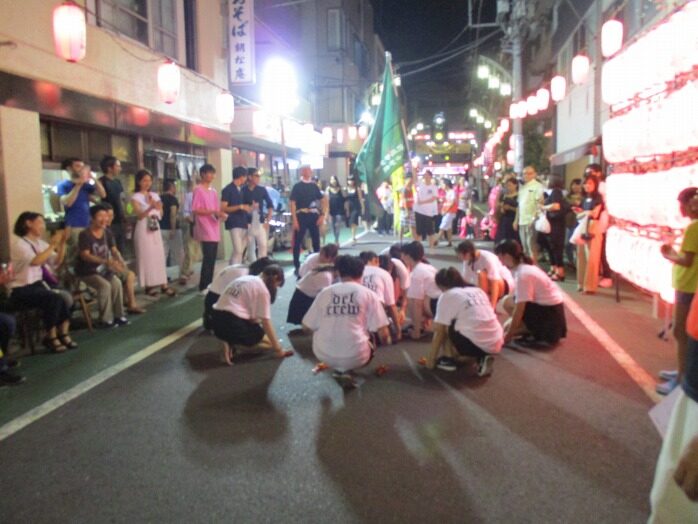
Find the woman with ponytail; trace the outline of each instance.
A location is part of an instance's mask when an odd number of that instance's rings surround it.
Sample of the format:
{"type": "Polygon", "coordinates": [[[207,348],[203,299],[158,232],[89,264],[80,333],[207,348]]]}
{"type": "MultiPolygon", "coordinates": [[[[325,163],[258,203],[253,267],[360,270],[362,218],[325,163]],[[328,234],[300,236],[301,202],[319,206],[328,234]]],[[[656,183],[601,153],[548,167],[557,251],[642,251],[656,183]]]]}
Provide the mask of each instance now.
{"type": "Polygon", "coordinates": [[[486,293],[481,289],[466,283],[457,268],[452,267],[437,271],[435,282],[441,292],[434,321],[434,331],[430,353],[427,359],[427,366],[433,369],[436,365],[440,370],[455,371],[457,362],[473,362],[477,364],[477,376],[488,376],[492,370],[493,355],[500,352],[504,341],[502,328],[499,323],[486,293]],[[436,359],[440,353],[444,353],[442,357],[436,359]]]}
{"type": "Polygon", "coordinates": [[[532,264],[531,259],[523,253],[521,245],[516,240],[508,240],[501,243],[495,248],[495,252],[504,266],[510,269],[514,277],[513,297],[507,297],[505,307],[511,314],[511,318],[504,323],[505,343],[517,337],[527,335],[533,336],[535,340],[553,345],[557,344],[561,338],[565,338],[567,330],[562,295],[559,289],[540,268],[532,264]]]}
{"type": "Polygon", "coordinates": [[[403,262],[410,272],[410,283],[406,294],[408,301],[408,314],[412,321],[411,338],[415,340],[420,339],[423,335],[425,320],[431,318],[435,312],[437,300],[441,293],[434,280],[437,269],[428,263],[424,257],[424,247],[420,241],[414,241],[402,246],[401,257],[403,262]]]}

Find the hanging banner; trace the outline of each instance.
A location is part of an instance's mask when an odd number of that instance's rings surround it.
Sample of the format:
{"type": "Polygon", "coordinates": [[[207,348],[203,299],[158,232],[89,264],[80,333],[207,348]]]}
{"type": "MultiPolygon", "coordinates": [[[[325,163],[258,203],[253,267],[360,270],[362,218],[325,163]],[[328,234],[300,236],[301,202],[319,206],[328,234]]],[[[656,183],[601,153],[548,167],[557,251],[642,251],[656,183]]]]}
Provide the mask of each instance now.
{"type": "Polygon", "coordinates": [[[255,72],[254,49],[255,44],[254,33],[254,0],[228,0],[228,21],[230,85],[246,85],[255,83],[255,72]]]}

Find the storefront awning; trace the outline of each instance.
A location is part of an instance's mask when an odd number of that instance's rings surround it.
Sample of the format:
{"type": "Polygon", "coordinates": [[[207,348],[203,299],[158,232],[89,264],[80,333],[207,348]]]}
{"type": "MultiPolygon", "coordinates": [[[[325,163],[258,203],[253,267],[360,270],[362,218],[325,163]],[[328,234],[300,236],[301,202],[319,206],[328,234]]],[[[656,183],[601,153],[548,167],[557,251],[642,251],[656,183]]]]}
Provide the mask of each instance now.
{"type": "Polygon", "coordinates": [[[585,156],[591,155],[596,156],[598,155],[598,147],[601,143],[601,138],[597,137],[589,142],[563,152],[553,154],[550,158],[551,167],[564,165],[575,161],[585,156]]]}

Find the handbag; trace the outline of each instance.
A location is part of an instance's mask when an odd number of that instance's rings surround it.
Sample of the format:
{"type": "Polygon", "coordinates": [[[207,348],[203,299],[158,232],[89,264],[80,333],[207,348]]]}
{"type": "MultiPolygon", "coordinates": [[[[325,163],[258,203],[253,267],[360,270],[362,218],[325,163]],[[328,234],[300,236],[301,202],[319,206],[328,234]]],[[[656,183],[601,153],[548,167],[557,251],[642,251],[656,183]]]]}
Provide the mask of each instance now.
{"type": "Polygon", "coordinates": [[[547,217],[545,211],[539,215],[534,224],[535,230],[539,232],[539,233],[548,234],[551,232],[551,225],[547,217]]]}
{"type": "Polygon", "coordinates": [[[569,244],[582,245],[586,242],[584,237],[587,235],[588,225],[588,215],[585,215],[578,223],[569,239],[569,244]]]}
{"type": "Polygon", "coordinates": [[[147,222],[147,229],[151,231],[157,231],[160,229],[159,224],[158,218],[156,216],[152,215],[148,217],[147,222]]]}

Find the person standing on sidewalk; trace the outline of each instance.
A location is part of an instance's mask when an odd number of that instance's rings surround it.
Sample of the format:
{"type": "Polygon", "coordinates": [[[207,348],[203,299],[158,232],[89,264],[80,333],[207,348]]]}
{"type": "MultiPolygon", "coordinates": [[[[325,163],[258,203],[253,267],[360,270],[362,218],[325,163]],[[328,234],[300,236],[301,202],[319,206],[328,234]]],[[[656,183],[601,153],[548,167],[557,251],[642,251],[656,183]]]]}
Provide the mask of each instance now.
{"type": "Polygon", "coordinates": [[[293,248],[293,261],[297,277],[300,266],[300,250],[306,231],[311,235],[313,251],[317,253],[320,249],[320,234],[319,227],[326,219],[328,212],[328,204],[327,199],[312,179],[312,169],[308,165],[300,167],[300,174],[301,180],[293,186],[290,197],[290,209],[294,233],[293,248]]]}
{"type": "Polygon", "coordinates": [[[249,214],[252,208],[243,198],[243,190],[244,186],[247,181],[247,167],[239,166],[233,169],[233,181],[225,187],[222,192],[221,210],[228,214],[225,224],[225,228],[230,234],[232,245],[232,253],[229,261],[229,265],[242,263],[243,255],[245,249],[247,245],[247,239],[249,223],[249,214]]]}
{"type": "Polygon", "coordinates": [[[176,195],[176,186],[173,180],[165,180],[163,186],[163,192],[161,196],[162,206],[162,217],[160,220],[160,227],[166,263],[169,259],[170,265],[177,265],[179,269],[179,284],[182,285],[186,284],[187,279],[183,271],[184,261],[184,252],[182,234],[178,217],[180,205],[176,195]]]}
{"type": "Polygon", "coordinates": [[[578,221],[586,218],[587,222],[586,233],[581,236],[583,243],[577,246],[577,290],[587,294],[594,294],[597,290],[599,279],[599,272],[603,237],[599,227],[599,219],[604,209],[603,199],[599,192],[600,179],[592,175],[586,175],[583,182],[583,192],[581,208],[576,208],[578,221]]]}
{"type": "Polygon", "coordinates": [[[200,182],[194,190],[192,201],[192,212],[195,220],[194,239],[201,243],[203,257],[200,276],[199,291],[204,295],[213,278],[218,245],[220,238],[220,230],[219,221],[227,218],[226,214],[221,210],[216,189],[211,186],[216,173],[215,167],[210,164],[203,164],[199,170],[200,182]]]}
{"type": "Polygon", "coordinates": [[[345,202],[347,209],[348,221],[351,231],[352,246],[356,244],[356,231],[359,223],[359,219],[364,213],[365,204],[363,191],[359,185],[357,185],[355,176],[351,175],[347,181],[347,186],[345,192],[346,198],[345,202]]]}
{"type": "Polygon", "coordinates": [[[661,249],[661,253],[665,258],[673,263],[673,285],[675,292],[673,327],[673,334],[676,341],[678,370],[674,371],[665,371],[659,374],[666,382],[657,386],[657,392],[664,395],[670,393],[679,383],[683,375],[688,341],[686,331],[686,321],[691,303],[698,285],[698,224],[698,187],[691,187],[683,190],[678,197],[681,214],[691,219],[691,223],[686,228],[680,250],[676,252],[670,243],[664,244],[661,249]]]}
{"type": "Polygon", "coordinates": [[[533,166],[526,166],[523,171],[524,183],[519,190],[518,195],[518,206],[513,226],[515,231],[518,231],[524,253],[535,264],[537,260],[538,252],[534,223],[539,211],[540,206],[544,204],[544,187],[537,179],[537,172],[533,166]]]}
{"type": "Polygon", "coordinates": [[[192,210],[193,194],[191,181],[186,181],[186,190],[182,204],[182,218],[180,225],[182,232],[182,236],[184,255],[182,265],[181,273],[187,278],[193,275],[192,267],[194,256],[193,250],[198,251],[199,247],[193,238],[193,230],[194,218],[192,210]]]}
{"type": "Polygon", "coordinates": [[[250,264],[256,260],[267,256],[268,250],[269,222],[271,221],[273,212],[273,202],[268,193],[267,189],[259,183],[261,178],[261,174],[257,168],[248,168],[247,173],[247,185],[243,187],[242,193],[244,202],[251,206],[249,217],[249,223],[247,241],[247,259],[250,264]]]}
{"type": "Polygon", "coordinates": [[[125,243],[125,233],[126,221],[124,209],[124,199],[125,197],[123,187],[118,177],[121,174],[122,168],[120,161],[115,157],[107,154],[100,162],[100,168],[104,175],[99,180],[103,187],[106,194],[103,200],[110,204],[114,214],[114,216],[111,226],[111,230],[119,252],[124,253],[125,243]]]}
{"type": "Polygon", "coordinates": [[[61,181],[56,187],[56,191],[65,210],[65,218],[67,241],[66,263],[72,267],[77,257],[77,241],[79,233],[90,225],[89,203],[95,193],[101,198],[106,198],[107,195],[101,183],[93,177],[89,166],[85,165],[83,161],[77,158],[72,157],[62,161],[61,168],[69,174],[70,179],[61,181]]]}

